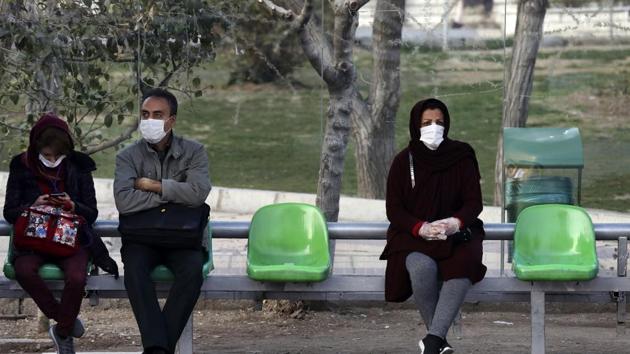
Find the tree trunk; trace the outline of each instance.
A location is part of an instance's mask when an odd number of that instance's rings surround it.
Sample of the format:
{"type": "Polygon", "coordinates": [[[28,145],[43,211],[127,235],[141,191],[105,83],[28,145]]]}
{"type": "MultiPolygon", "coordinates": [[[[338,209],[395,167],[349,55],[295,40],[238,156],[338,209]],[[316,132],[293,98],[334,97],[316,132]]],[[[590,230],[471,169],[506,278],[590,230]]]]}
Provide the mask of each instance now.
{"type": "Polygon", "coordinates": [[[349,91],[349,87],[335,92],[329,90],[330,96],[330,101],[327,114],[326,125],[321,154],[316,203],[325,215],[327,221],[337,221],[339,212],[339,202],[341,190],[345,156],[351,127],[350,116],[352,109],[352,100],[349,91]]]}
{"type": "Polygon", "coordinates": [[[355,81],[356,75],[353,60],[353,47],[356,28],[358,24],[357,10],[366,2],[358,2],[354,0],[336,0],[333,7],[334,16],[333,59],[334,66],[323,72],[323,79],[327,84],[330,97],[325,133],[321,155],[316,204],[321,209],[328,221],[338,221],[339,203],[346,150],[351,129],[351,116],[353,112],[353,97],[355,97],[355,81]]]}
{"type": "Polygon", "coordinates": [[[338,221],[339,203],[346,150],[351,129],[351,120],[357,106],[356,102],[361,101],[355,83],[356,73],[353,61],[353,48],[356,29],[358,22],[358,10],[370,0],[337,0],[331,1],[334,17],[334,26],[332,40],[322,35],[321,22],[313,13],[312,0],[301,1],[297,0],[289,1],[290,10],[286,10],[266,0],[260,1],[274,12],[296,20],[293,22],[297,29],[303,51],[311,64],[327,85],[330,100],[327,112],[326,124],[321,155],[316,204],[323,212],[328,221],[338,221]],[[300,16],[296,15],[301,8],[300,16]]]}
{"type": "Polygon", "coordinates": [[[353,115],[353,132],[356,148],[356,166],[358,186],[358,196],[368,198],[384,198],[386,189],[386,182],[388,169],[395,152],[395,122],[400,100],[400,52],[402,28],[404,21],[405,0],[379,0],[376,5],[372,39],[373,71],[369,102],[368,104],[360,97],[356,88],[355,101],[356,110],[353,115]]]}
{"type": "MultiPolygon", "coordinates": [[[[502,127],[525,127],[528,115],[528,106],[533,84],[533,77],[536,59],[543,33],[543,24],[549,0],[521,0],[518,5],[517,19],[513,50],[509,74],[504,100],[502,127]]],[[[503,197],[502,175],[503,163],[503,153],[502,149],[503,141],[503,135],[501,130],[498,141],[497,156],[495,166],[495,182],[494,201],[495,205],[500,204],[503,197]]]]}

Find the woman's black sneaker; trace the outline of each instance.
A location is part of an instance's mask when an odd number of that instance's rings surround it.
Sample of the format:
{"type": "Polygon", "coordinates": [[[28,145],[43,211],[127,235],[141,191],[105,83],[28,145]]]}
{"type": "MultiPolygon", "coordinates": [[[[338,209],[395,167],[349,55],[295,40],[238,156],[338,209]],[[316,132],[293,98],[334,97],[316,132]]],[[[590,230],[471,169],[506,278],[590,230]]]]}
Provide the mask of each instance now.
{"type": "Polygon", "coordinates": [[[452,346],[445,340],[440,350],[439,354],[452,354],[455,352],[452,346]]]}
{"type": "Polygon", "coordinates": [[[445,343],[444,339],[434,335],[428,334],[425,338],[419,341],[420,353],[423,354],[442,354],[442,349],[445,343]]]}

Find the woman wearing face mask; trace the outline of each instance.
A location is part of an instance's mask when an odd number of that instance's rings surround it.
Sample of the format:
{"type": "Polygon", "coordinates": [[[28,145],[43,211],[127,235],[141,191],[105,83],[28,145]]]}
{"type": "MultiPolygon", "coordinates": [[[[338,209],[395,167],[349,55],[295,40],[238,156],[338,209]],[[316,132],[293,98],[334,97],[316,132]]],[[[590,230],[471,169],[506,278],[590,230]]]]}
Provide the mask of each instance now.
{"type": "Polygon", "coordinates": [[[484,277],[487,268],[482,264],[482,243],[484,236],[483,223],[477,218],[482,210],[482,203],[478,165],[474,151],[468,144],[448,138],[450,118],[446,105],[439,100],[431,98],[415,104],[411,111],[409,126],[411,138],[409,145],[394,158],[390,170],[387,183],[386,210],[390,225],[387,235],[387,243],[380,259],[387,260],[385,294],[387,301],[402,302],[412,295],[429,333],[418,343],[422,354],[442,354],[455,352],[446,340],[446,335],[463,302],[469,288],[484,277]]]}
{"type": "Polygon", "coordinates": [[[90,257],[97,266],[118,277],[118,269],[116,263],[109,255],[107,249],[101,239],[93,233],[91,227],[98,215],[93,179],[91,173],[96,169],[94,161],[85,154],[75,151],[68,127],[64,121],[52,114],[46,114],[40,118],[30,131],[28,150],[16,156],[11,161],[4,208],[4,218],[10,223],[14,224],[23,210],[31,206],[46,205],[58,206],[69,212],[83,217],[88,222],[79,231],[79,241],[82,246],[74,255],[66,257],[55,257],[23,249],[13,249],[11,262],[14,266],[18,283],[32,298],[46,316],[56,321],[56,325],[51,326],[49,333],[59,353],[74,353],[73,338],[81,337],[84,332],[83,324],[77,317],[80,309],[87,277],[87,265],[90,257]],[[65,281],[61,301],[57,301],[38,273],[39,267],[45,263],[54,263],[64,271],[65,281]]]}

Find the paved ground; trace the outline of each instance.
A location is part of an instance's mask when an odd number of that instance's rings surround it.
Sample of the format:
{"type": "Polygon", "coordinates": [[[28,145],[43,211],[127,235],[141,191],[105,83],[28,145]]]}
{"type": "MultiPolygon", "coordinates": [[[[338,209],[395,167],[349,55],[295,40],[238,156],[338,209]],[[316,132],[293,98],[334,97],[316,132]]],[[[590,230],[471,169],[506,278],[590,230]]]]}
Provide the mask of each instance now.
{"type": "MultiPolygon", "coordinates": [[[[349,306],[341,304],[329,304],[329,309],[307,312],[302,319],[293,318],[288,314],[264,311],[255,311],[247,304],[236,305],[225,303],[202,302],[195,312],[194,352],[202,353],[418,353],[417,341],[424,333],[423,325],[417,312],[409,306],[393,306],[383,303],[366,306],[349,306]]],[[[616,334],[613,308],[609,306],[584,306],[577,311],[571,307],[553,310],[551,305],[547,319],[547,352],[567,354],[583,353],[594,354],[629,353],[630,336],[616,334]]],[[[529,353],[529,316],[526,305],[516,304],[492,307],[469,304],[463,310],[463,337],[457,338],[452,333],[447,337],[458,353],[513,353],[522,354],[529,353]]],[[[111,305],[105,302],[95,308],[84,305],[81,314],[87,325],[86,335],[77,342],[77,349],[82,352],[122,352],[139,353],[140,338],[131,312],[126,304],[111,305]]],[[[0,333],[5,340],[0,340],[0,353],[33,353],[52,352],[51,343],[45,334],[36,332],[36,320],[31,316],[24,320],[14,321],[0,320],[0,333]]]]}

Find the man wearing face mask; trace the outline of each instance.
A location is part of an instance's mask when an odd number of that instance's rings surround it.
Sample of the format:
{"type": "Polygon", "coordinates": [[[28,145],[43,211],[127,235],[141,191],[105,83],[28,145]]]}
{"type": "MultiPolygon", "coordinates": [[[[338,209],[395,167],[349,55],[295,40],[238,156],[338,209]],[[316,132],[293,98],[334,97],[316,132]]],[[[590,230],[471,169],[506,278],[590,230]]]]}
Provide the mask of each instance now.
{"type": "MultiPolygon", "coordinates": [[[[173,134],[173,128],[176,122],[177,100],[170,92],[162,89],[154,89],[144,94],[139,130],[143,138],[117,154],[114,188],[116,206],[120,215],[131,214],[171,202],[196,208],[204,203],[211,189],[207,154],[203,145],[173,134]]],[[[172,353],[198,298],[203,281],[202,268],[204,257],[203,249],[169,248],[125,241],[124,237],[121,252],[125,273],[125,284],[131,305],[138,324],[145,353],[172,353]],[[164,307],[160,308],[150,273],[158,264],[164,264],[174,273],[175,278],[164,307]]],[[[203,237],[205,248],[208,237],[203,237]]]]}
{"type": "Polygon", "coordinates": [[[484,236],[483,223],[477,217],[483,209],[478,165],[474,151],[470,145],[449,138],[450,118],[446,105],[439,100],[430,98],[415,104],[410,113],[409,129],[411,138],[408,146],[395,157],[392,163],[387,181],[386,210],[390,225],[387,234],[387,243],[380,259],[387,260],[385,293],[386,301],[403,302],[412,295],[426,327],[427,335],[418,342],[422,354],[446,354],[454,351],[446,340],[446,335],[471,285],[483,279],[487,268],[482,263],[482,243],[484,236]]]}

